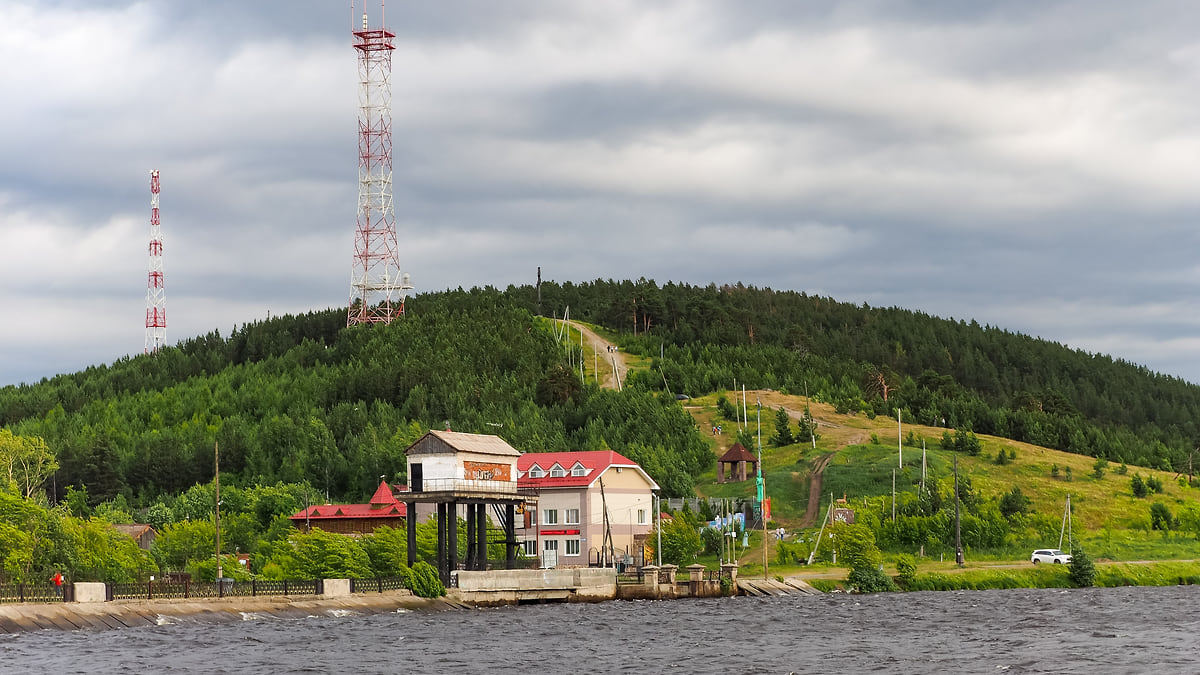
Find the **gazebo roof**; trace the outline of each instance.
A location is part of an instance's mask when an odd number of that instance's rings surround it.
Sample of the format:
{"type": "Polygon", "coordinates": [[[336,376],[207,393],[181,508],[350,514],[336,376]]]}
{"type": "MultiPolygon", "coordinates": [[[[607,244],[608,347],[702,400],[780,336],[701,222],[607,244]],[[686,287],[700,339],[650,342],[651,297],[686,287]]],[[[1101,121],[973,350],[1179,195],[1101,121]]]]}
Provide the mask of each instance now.
{"type": "Polygon", "coordinates": [[[757,458],[749,452],[739,443],[735,443],[731,448],[720,457],[718,461],[723,462],[738,462],[742,461],[757,462],[757,458]]]}

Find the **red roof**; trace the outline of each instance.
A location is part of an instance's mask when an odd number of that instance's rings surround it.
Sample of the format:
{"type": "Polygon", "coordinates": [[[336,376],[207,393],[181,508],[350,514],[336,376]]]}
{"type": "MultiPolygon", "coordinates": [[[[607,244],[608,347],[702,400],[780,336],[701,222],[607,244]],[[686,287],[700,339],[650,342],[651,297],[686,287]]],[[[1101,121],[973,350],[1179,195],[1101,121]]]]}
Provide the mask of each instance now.
{"type": "Polygon", "coordinates": [[[610,467],[632,468],[644,476],[654,489],[658,488],[657,484],[633,461],[612,450],[599,451],[556,452],[542,453],[527,453],[520,456],[517,463],[520,474],[518,478],[518,487],[526,488],[588,487],[594,482],[610,467]],[[545,473],[542,478],[531,478],[528,471],[536,465],[545,473]],[[566,474],[559,477],[550,477],[550,472],[555,465],[561,467],[566,474]],[[581,466],[583,475],[572,475],[573,469],[581,466]]]}
{"type": "Polygon", "coordinates": [[[391,486],[383,481],[368,504],[332,504],[311,506],[290,517],[294,521],[321,519],[399,518],[406,517],[406,505],[396,500],[391,491],[391,486]]]}

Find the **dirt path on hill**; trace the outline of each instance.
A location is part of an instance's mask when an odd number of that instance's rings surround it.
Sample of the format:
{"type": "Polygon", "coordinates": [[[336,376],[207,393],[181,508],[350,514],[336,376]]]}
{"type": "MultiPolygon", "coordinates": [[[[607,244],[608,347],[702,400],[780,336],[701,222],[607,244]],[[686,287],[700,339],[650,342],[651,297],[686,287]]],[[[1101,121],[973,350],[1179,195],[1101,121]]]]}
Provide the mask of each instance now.
{"type": "Polygon", "coordinates": [[[629,369],[628,360],[628,355],[618,350],[617,346],[601,337],[586,326],[573,321],[567,321],[575,333],[582,333],[585,345],[592,348],[584,350],[584,357],[593,356],[592,363],[597,366],[599,374],[599,383],[602,388],[619,389],[618,381],[623,383],[629,369]],[[594,351],[591,356],[586,351],[594,351]]]}
{"type": "MultiPolygon", "coordinates": [[[[819,513],[819,504],[822,491],[823,473],[837,451],[842,448],[839,447],[818,459],[811,471],[808,500],[805,513],[800,524],[801,528],[813,527],[818,521],[819,513]]],[[[854,445],[859,444],[866,440],[867,432],[860,434],[844,445],[854,445]]]]}

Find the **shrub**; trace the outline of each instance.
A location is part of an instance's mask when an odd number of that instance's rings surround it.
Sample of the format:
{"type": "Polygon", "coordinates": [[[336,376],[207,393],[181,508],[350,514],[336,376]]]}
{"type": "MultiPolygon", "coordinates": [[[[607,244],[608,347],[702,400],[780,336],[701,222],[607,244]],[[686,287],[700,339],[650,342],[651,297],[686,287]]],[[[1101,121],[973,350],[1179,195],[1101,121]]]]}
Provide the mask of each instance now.
{"type": "Polygon", "coordinates": [[[896,563],[897,574],[902,586],[906,588],[910,586],[916,577],[916,562],[914,557],[909,554],[902,554],[897,556],[896,563]]]}
{"type": "Polygon", "coordinates": [[[1172,529],[1173,517],[1168,507],[1164,504],[1160,502],[1156,502],[1151,505],[1150,509],[1151,529],[1165,531],[1172,529]]]}
{"type": "Polygon", "coordinates": [[[1126,475],[1128,471],[1128,467],[1125,462],[1122,462],[1115,472],[1119,475],[1126,475]]]}
{"type": "Polygon", "coordinates": [[[1108,462],[1103,457],[1098,457],[1093,465],[1093,469],[1092,474],[1097,480],[1102,479],[1108,467],[1108,462]]]}
{"type": "Polygon", "coordinates": [[[1072,468],[1068,465],[1065,469],[1065,481],[1073,481],[1073,475],[1072,468]]]}
{"type": "Polygon", "coordinates": [[[445,589],[435,569],[428,563],[424,561],[418,561],[411,569],[410,587],[414,595],[425,598],[435,598],[445,595],[445,589]]]}
{"type": "Polygon", "coordinates": [[[1134,497],[1142,498],[1147,496],[1148,492],[1148,489],[1143,478],[1139,474],[1135,474],[1131,479],[1131,491],[1134,497]]]}
{"type": "Polygon", "coordinates": [[[1018,486],[1014,486],[1010,491],[1002,496],[999,503],[999,510],[1004,517],[1011,519],[1014,515],[1027,513],[1030,503],[1030,499],[1024,496],[1022,492],[1018,486]]]}
{"type": "Polygon", "coordinates": [[[872,445],[879,445],[880,441],[878,436],[875,432],[870,435],[870,441],[872,445]]]}
{"type": "Polygon", "coordinates": [[[870,593],[896,591],[897,587],[891,578],[880,569],[876,567],[858,567],[851,570],[848,576],[848,583],[860,593],[870,593]]]}
{"type": "Polygon", "coordinates": [[[1060,471],[1058,466],[1055,462],[1052,466],[1050,474],[1052,478],[1056,479],[1060,477],[1060,471]]]}
{"type": "Polygon", "coordinates": [[[1072,560],[1069,566],[1069,578],[1076,587],[1090,587],[1094,585],[1096,575],[1096,571],[1093,563],[1089,556],[1080,547],[1072,547],[1072,560]]]}
{"type": "Polygon", "coordinates": [[[1000,465],[1007,465],[1009,461],[1008,455],[1004,449],[999,449],[996,454],[995,460],[995,464],[1000,465]]]}
{"type": "Polygon", "coordinates": [[[1148,490],[1158,493],[1163,493],[1164,489],[1161,481],[1162,480],[1155,476],[1150,476],[1145,480],[1145,484],[1148,490]]]}

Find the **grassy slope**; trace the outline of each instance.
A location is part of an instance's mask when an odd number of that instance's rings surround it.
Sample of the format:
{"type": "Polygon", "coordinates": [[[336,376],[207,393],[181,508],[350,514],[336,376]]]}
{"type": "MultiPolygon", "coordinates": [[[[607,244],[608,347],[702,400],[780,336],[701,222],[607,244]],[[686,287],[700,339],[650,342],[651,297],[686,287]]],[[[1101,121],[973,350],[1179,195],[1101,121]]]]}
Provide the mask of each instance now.
{"type": "MultiPolygon", "coordinates": [[[[1150,503],[1162,501],[1175,513],[1179,504],[1200,501],[1200,490],[1180,486],[1171,473],[1130,466],[1127,475],[1118,475],[1113,464],[1100,480],[1091,475],[1095,459],[982,435],[983,453],[977,457],[959,456],[960,474],[969,476],[976,490],[985,498],[996,498],[1016,484],[1031,501],[1034,512],[1059,520],[1067,493],[1071,494],[1075,532],[1100,544],[1122,541],[1123,558],[1143,552],[1146,557],[1178,557],[1180,546],[1161,547],[1159,534],[1148,535],[1150,503]],[[1130,493],[1130,479],[1134,473],[1159,477],[1166,492],[1139,500],[1130,493]],[[995,465],[994,458],[998,449],[1015,450],[1018,457],[1007,465],[995,465]],[[1051,478],[1051,466],[1058,464],[1061,478],[1051,478]],[[1071,467],[1072,481],[1065,480],[1066,468],[1071,467]]],[[[892,471],[897,465],[897,431],[895,419],[839,415],[829,405],[811,403],[820,436],[815,450],[807,445],[762,448],[767,495],[772,497],[774,519],[790,529],[798,525],[807,505],[810,469],[820,456],[835,453],[825,473],[820,511],[823,515],[831,492],[840,498],[844,492],[849,499],[890,495],[892,471]],[[877,435],[878,443],[872,443],[871,434],[877,435]]],[[[903,425],[906,439],[910,430],[916,435],[916,447],[904,447],[905,471],[897,477],[897,490],[909,489],[920,478],[921,438],[925,439],[931,469],[940,475],[947,495],[954,454],[940,450],[941,428],[903,425]]],[[[762,400],[763,443],[774,430],[774,412],[781,404],[794,415],[804,411],[805,398],[764,391],[747,393],[752,429],[756,420],[753,407],[756,397],[762,400]]],[[[716,484],[716,469],[698,478],[698,495],[724,497],[754,495],[754,482],[716,484]]],[[[716,394],[691,401],[690,409],[702,430],[709,430],[716,419],[716,394]]],[[[736,441],[736,423],[721,420],[726,433],[709,438],[718,456],[736,441]]]]}

